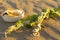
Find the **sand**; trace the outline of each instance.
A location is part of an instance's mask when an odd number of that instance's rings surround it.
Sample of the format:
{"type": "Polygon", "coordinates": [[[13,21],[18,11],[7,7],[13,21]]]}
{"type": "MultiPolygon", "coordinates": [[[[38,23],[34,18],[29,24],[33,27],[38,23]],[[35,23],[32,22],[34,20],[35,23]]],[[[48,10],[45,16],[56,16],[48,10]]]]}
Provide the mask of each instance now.
{"type": "MultiPolygon", "coordinates": [[[[42,26],[42,30],[40,32],[40,36],[33,37],[31,34],[31,29],[24,28],[21,30],[14,32],[9,35],[8,34],[8,38],[6,40],[60,40],[60,18],[50,18],[45,20],[44,19],[43,26],[44,24],[44,29],[42,26]]],[[[60,8],[60,0],[0,0],[0,13],[4,12],[6,9],[10,8],[17,9],[21,9],[22,8],[25,12],[26,15],[31,15],[36,13],[40,13],[43,7],[44,8],[50,8],[48,7],[56,8],[60,8]]],[[[8,23],[4,21],[1,17],[0,15],[0,32],[5,32],[6,29],[13,24],[15,23],[8,23]]],[[[0,40],[5,40],[5,39],[4,36],[4,34],[0,34],[0,40]]]]}

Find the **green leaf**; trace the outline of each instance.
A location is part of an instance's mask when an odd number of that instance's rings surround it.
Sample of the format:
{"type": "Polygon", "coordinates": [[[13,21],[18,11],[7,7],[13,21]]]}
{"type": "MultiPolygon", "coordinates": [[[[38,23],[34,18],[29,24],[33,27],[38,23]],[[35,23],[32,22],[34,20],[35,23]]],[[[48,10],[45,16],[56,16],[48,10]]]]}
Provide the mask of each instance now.
{"type": "Polygon", "coordinates": [[[46,10],[48,9],[44,8],[43,7],[42,12],[46,12],[46,10]]]}

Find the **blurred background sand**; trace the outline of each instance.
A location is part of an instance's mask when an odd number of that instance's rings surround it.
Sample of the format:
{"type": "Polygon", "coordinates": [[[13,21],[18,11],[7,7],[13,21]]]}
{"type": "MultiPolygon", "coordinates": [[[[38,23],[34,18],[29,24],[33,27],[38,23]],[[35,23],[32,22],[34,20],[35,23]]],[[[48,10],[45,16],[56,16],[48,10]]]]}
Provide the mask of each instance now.
{"type": "MultiPolygon", "coordinates": [[[[44,29],[43,27],[41,33],[40,31],[40,36],[36,37],[31,36],[30,33],[31,35],[31,30],[26,28],[24,28],[20,31],[18,32],[14,32],[9,35],[8,34],[8,38],[6,40],[60,40],[60,18],[53,18],[55,19],[50,18],[46,20],[45,19],[43,23],[44,27],[44,29]]],[[[56,8],[60,8],[60,0],[0,0],[0,13],[4,12],[6,9],[10,8],[17,9],[21,9],[22,8],[25,12],[26,15],[32,15],[32,14],[41,12],[42,8],[50,8],[48,7],[56,8]]],[[[7,28],[9,26],[15,23],[10,23],[4,22],[2,18],[0,16],[0,32],[4,32],[7,28]]],[[[4,38],[4,35],[0,34],[0,40],[5,40],[4,38]]]]}

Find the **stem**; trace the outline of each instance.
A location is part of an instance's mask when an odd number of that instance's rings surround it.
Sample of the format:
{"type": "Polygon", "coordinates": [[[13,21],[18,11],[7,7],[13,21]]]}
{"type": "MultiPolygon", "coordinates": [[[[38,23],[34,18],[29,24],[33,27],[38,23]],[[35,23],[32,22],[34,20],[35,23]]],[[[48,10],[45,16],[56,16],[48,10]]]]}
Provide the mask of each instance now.
{"type": "Polygon", "coordinates": [[[7,35],[5,31],[5,38],[7,38],[7,35]]]}

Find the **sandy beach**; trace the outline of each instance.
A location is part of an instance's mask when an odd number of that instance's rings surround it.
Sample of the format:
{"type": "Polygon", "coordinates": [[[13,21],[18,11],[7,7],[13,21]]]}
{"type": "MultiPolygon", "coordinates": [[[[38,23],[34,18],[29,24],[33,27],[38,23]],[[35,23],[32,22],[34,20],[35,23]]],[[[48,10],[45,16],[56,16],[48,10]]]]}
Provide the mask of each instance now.
{"type": "MultiPolygon", "coordinates": [[[[25,28],[24,28],[21,30],[14,32],[12,32],[9,36],[8,34],[8,38],[6,40],[60,40],[60,18],[55,18],[57,19],[53,18],[49,18],[49,19],[44,20],[43,25],[44,25],[44,29],[42,26],[42,30],[40,32],[40,36],[33,37],[31,34],[31,29],[25,28]]],[[[0,13],[4,12],[5,10],[10,8],[17,9],[23,9],[24,10],[26,15],[31,15],[36,13],[40,13],[43,8],[50,8],[48,7],[56,8],[60,8],[60,0],[0,0],[0,13]]],[[[4,21],[1,17],[0,15],[0,32],[5,32],[6,29],[10,26],[14,24],[15,23],[9,23],[4,21]]],[[[4,36],[3,34],[0,34],[0,40],[5,40],[4,36]]]]}

